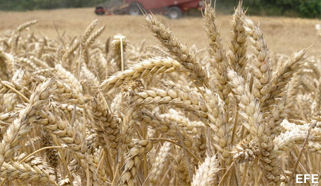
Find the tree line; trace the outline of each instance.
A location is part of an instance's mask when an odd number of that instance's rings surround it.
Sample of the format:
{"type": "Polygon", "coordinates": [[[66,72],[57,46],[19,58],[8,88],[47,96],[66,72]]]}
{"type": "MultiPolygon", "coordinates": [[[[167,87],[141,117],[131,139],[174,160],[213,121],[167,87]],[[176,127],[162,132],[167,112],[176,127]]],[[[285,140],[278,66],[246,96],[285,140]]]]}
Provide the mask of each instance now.
{"type": "MultiPolygon", "coordinates": [[[[245,8],[249,6],[248,13],[252,15],[264,15],[285,16],[298,17],[317,18],[321,18],[321,0],[243,0],[245,8]]],[[[72,8],[83,7],[90,7],[98,5],[109,1],[107,0],[43,0],[0,0],[0,10],[13,11],[20,11],[40,9],[72,8]]],[[[216,0],[216,6],[218,11],[229,13],[233,12],[234,8],[237,4],[239,0],[216,0]]],[[[214,2],[214,0],[211,1],[214,2]]]]}
{"type": "Polygon", "coordinates": [[[321,0],[244,0],[245,5],[250,7],[249,9],[249,13],[258,14],[268,15],[287,16],[291,16],[313,18],[321,18],[321,0]]]}
{"type": "Polygon", "coordinates": [[[71,8],[88,7],[95,6],[101,3],[106,2],[106,0],[0,0],[0,10],[15,11],[35,10],[38,9],[48,9],[67,8],[71,8]]]}

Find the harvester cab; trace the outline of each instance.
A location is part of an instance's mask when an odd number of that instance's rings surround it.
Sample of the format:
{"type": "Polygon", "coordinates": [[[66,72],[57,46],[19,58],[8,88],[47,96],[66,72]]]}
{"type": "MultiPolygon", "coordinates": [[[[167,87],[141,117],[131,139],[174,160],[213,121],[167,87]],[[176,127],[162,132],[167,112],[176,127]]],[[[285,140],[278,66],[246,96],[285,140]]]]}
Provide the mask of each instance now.
{"type": "Polygon", "coordinates": [[[142,10],[150,11],[154,13],[166,15],[172,19],[176,19],[182,17],[183,13],[191,9],[203,9],[204,5],[203,0],[110,0],[102,6],[97,6],[94,12],[98,15],[104,15],[127,14],[135,16],[140,15],[142,10]]]}

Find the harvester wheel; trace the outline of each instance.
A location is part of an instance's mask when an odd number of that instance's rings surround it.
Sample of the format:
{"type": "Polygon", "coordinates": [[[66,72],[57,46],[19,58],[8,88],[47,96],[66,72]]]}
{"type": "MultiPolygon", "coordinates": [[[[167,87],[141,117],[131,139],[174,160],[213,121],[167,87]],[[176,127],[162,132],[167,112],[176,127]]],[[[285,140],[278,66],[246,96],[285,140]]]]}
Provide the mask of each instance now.
{"type": "Polygon", "coordinates": [[[105,13],[104,8],[100,6],[98,6],[97,8],[96,6],[95,13],[98,15],[104,15],[105,13]]]}
{"type": "Polygon", "coordinates": [[[180,8],[176,6],[172,7],[171,6],[168,10],[168,17],[171,19],[177,19],[181,17],[182,16],[182,12],[180,8]]]}
{"type": "Polygon", "coordinates": [[[129,8],[129,13],[130,15],[135,16],[141,15],[141,11],[139,7],[143,8],[142,7],[142,5],[138,3],[132,3],[129,8]]]}

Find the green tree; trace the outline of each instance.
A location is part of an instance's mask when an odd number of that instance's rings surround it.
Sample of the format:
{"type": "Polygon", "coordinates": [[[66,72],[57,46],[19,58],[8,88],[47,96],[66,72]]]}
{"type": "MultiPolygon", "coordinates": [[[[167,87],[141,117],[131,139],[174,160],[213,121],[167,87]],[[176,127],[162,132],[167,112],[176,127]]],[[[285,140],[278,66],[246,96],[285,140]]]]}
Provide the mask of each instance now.
{"type": "Polygon", "coordinates": [[[306,17],[320,17],[321,15],[321,0],[300,0],[300,3],[298,7],[298,11],[299,11],[301,16],[306,17]]]}
{"type": "Polygon", "coordinates": [[[19,11],[27,10],[42,9],[46,9],[65,8],[82,7],[86,7],[95,6],[101,3],[108,1],[109,0],[58,0],[0,0],[0,10],[5,10],[14,11],[18,10],[19,11]]]}

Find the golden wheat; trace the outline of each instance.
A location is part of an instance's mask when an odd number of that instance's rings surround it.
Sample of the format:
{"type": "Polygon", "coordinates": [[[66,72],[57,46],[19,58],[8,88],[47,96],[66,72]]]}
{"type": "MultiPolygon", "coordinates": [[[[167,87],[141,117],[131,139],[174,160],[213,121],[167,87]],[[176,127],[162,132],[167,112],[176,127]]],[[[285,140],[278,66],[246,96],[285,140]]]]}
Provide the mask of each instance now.
{"type": "Polygon", "coordinates": [[[61,34],[57,40],[24,31],[38,22],[32,21],[23,24],[9,34],[0,37],[0,185],[190,185],[295,185],[295,174],[316,174],[320,170],[321,136],[321,62],[319,58],[306,55],[307,48],[297,52],[290,56],[270,54],[263,32],[244,12],[241,0],[232,18],[231,40],[225,47],[216,23],[215,10],[207,4],[204,13],[204,25],[208,40],[208,53],[181,43],[167,27],[152,15],[146,15],[147,27],[160,42],[161,46],[144,46],[145,42],[135,45],[119,34],[103,43],[95,41],[103,33],[105,26],[95,30],[98,20],[92,21],[82,36],[72,38],[61,34]]]}

